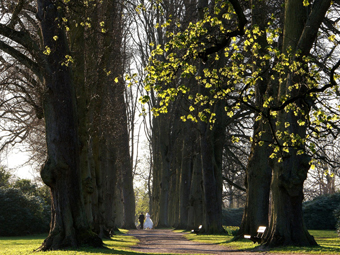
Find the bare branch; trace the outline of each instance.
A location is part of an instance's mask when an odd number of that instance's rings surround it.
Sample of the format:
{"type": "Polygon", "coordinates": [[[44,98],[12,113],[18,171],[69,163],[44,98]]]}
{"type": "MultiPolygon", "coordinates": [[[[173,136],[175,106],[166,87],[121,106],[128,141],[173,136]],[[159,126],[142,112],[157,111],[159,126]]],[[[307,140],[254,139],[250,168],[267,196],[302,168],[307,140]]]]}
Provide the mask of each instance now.
{"type": "Polygon", "coordinates": [[[19,1],[15,8],[11,18],[10,22],[8,26],[10,28],[14,28],[14,27],[17,22],[19,18],[19,14],[23,8],[25,0],[19,0],[19,1]]]}
{"type": "Polygon", "coordinates": [[[224,181],[225,181],[229,184],[242,191],[246,192],[246,189],[238,185],[227,178],[226,177],[222,177],[224,181]]]}
{"type": "Polygon", "coordinates": [[[19,51],[10,46],[2,41],[0,41],[0,49],[2,50],[16,59],[20,62],[25,66],[30,69],[41,79],[42,79],[42,71],[39,65],[35,62],[29,58],[19,51]]]}

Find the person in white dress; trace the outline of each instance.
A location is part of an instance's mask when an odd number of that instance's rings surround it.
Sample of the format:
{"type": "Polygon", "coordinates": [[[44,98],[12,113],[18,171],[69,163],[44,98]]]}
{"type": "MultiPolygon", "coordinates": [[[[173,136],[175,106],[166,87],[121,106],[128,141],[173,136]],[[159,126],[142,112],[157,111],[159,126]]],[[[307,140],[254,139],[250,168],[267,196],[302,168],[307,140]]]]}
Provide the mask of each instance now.
{"type": "Polygon", "coordinates": [[[152,229],[153,227],[153,223],[150,217],[150,214],[148,213],[146,213],[146,218],[144,224],[144,229],[152,229]]]}

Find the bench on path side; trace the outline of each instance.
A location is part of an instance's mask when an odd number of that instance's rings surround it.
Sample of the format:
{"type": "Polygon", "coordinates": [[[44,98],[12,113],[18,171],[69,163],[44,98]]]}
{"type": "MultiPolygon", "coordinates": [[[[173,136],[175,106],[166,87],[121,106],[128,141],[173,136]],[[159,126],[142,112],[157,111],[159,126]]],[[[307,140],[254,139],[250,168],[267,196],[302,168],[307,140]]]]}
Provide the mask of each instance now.
{"type": "Polygon", "coordinates": [[[192,229],[191,232],[192,233],[196,233],[197,235],[202,232],[203,232],[203,226],[201,225],[197,228],[199,229],[194,230],[196,229],[192,229]]]}
{"type": "Polygon", "coordinates": [[[246,239],[249,239],[253,241],[254,243],[258,242],[260,244],[261,241],[263,237],[264,233],[266,229],[266,227],[264,226],[259,226],[257,231],[257,235],[255,236],[248,235],[244,235],[245,240],[246,239]]]}

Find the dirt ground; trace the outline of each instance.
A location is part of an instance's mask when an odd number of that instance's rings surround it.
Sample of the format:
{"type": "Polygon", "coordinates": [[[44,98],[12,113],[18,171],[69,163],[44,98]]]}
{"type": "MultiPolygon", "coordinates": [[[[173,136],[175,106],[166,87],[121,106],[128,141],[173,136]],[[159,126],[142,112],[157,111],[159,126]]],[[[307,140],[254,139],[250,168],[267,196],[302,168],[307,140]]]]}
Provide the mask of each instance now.
{"type": "MultiPolygon", "coordinates": [[[[170,230],[160,229],[153,229],[151,230],[131,230],[126,234],[129,235],[134,236],[140,240],[137,246],[130,247],[135,251],[147,253],[162,253],[193,254],[222,254],[245,255],[253,255],[268,254],[268,252],[248,252],[236,251],[226,246],[200,243],[189,241],[184,237],[184,233],[177,233],[170,230]]],[[[270,255],[274,255],[272,252],[270,255]]]]}

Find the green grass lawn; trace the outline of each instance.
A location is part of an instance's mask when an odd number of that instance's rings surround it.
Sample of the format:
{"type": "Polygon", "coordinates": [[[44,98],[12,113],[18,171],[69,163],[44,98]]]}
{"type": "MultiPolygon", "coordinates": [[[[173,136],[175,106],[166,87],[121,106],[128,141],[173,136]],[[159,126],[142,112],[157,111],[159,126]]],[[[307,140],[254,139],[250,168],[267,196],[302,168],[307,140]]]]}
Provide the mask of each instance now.
{"type": "MultiPolygon", "coordinates": [[[[83,248],[75,250],[53,251],[41,253],[48,255],[96,255],[111,254],[134,255],[146,254],[130,251],[129,247],[136,244],[138,241],[135,237],[118,234],[113,237],[112,240],[104,240],[105,248],[96,249],[83,247],[83,248]]],[[[282,253],[286,253],[331,254],[340,254],[340,238],[337,236],[336,231],[309,231],[315,238],[319,245],[318,247],[308,248],[310,247],[288,247],[274,249],[268,252],[282,253]]],[[[20,255],[37,254],[33,251],[38,248],[42,243],[46,235],[35,235],[37,236],[14,237],[0,237],[0,255],[20,255]]],[[[259,245],[254,245],[251,241],[247,240],[232,242],[233,235],[197,235],[188,233],[186,236],[189,240],[208,243],[225,245],[231,247],[236,250],[246,250],[250,251],[259,245]]],[[[126,233],[126,230],[121,230],[122,233],[126,233]]]]}
{"type": "MultiPolygon", "coordinates": [[[[95,255],[112,254],[139,255],[142,253],[133,252],[129,251],[129,247],[136,244],[138,241],[137,239],[131,236],[127,236],[121,235],[127,232],[126,230],[121,230],[122,233],[114,236],[111,240],[104,240],[105,248],[95,248],[83,247],[79,249],[75,250],[51,251],[39,253],[45,255],[95,255]]],[[[0,237],[0,255],[17,255],[40,254],[33,251],[40,246],[47,235],[37,235],[35,236],[13,237],[0,237]]]]}
{"type": "MultiPolygon", "coordinates": [[[[322,254],[340,254],[340,237],[338,237],[336,231],[324,230],[310,230],[309,232],[313,235],[315,239],[319,246],[315,247],[285,247],[273,249],[270,250],[269,253],[291,253],[322,254]]],[[[250,251],[259,246],[258,244],[254,245],[252,241],[244,239],[237,241],[232,241],[233,236],[229,235],[201,235],[187,234],[186,236],[189,240],[208,243],[225,245],[237,250],[248,250],[250,251]]]]}

